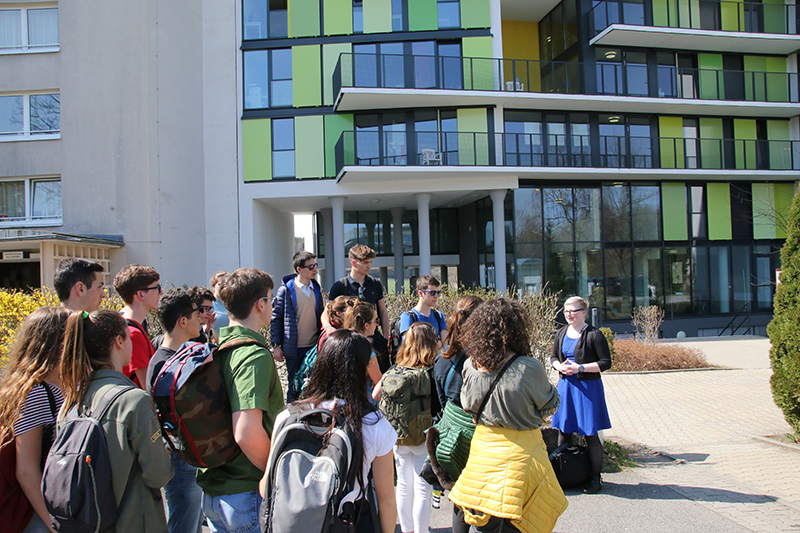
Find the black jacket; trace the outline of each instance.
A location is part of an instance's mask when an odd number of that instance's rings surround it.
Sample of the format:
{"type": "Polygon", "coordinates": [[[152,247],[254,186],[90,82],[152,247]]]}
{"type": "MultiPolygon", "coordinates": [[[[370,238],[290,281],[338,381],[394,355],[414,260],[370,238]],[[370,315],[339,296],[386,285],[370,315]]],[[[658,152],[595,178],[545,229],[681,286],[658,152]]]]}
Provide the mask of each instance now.
{"type": "MultiPolygon", "coordinates": [[[[610,355],[609,347],[604,335],[597,329],[589,325],[582,331],[574,351],[575,355],[575,362],[578,364],[585,364],[593,362],[598,362],[601,371],[605,371],[611,367],[612,363],[610,355]]],[[[565,337],[568,326],[565,326],[556,333],[551,360],[551,364],[556,361],[562,362],[566,359],[561,350],[564,337],[565,337]]],[[[578,379],[592,380],[601,378],[600,372],[585,372],[582,374],[577,375],[578,379]]]]}

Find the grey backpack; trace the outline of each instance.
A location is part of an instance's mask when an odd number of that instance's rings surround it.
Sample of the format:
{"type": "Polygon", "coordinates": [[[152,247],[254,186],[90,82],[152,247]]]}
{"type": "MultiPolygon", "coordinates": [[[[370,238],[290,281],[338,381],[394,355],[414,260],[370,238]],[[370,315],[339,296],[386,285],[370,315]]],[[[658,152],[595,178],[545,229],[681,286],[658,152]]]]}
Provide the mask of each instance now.
{"type": "Polygon", "coordinates": [[[269,533],[335,533],[354,532],[357,519],[353,503],[342,502],[345,497],[357,488],[357,471],[363,460],[362,439],[342,416],[323,408],[312,408],[309,404],[297,403],[286,406],[290,415],[274,428],[272,444],[267,469],[268,474],[266,492],[259,514],[261,531],[269,533]]]}
{"type": "Polygon", "coordinates": [[[50,450],[44,467],[41,488],[45,505],[50,515],[53,528],[59,532],[78,533],[104,531],[116,523],[118,510],[112,483],[111,467],[105,432],[99,421],[104,417],[110,406],[117,398],[134,387],[119,384],[106,392],[93,412],[85,414],[79,411],[78,405],[72,407],[67,413],[50,450]]]}

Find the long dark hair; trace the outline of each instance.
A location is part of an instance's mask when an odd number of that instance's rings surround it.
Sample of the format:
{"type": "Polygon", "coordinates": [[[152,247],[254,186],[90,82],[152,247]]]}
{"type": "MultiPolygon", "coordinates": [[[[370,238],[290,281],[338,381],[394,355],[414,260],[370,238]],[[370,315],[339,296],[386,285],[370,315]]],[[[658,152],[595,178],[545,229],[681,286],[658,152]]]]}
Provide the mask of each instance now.
{"type": "Polygon", "coordinates": [[[441,356],[446,359],[460,354],[464,349],[464,337],[465,323],[474,310],[483,303],[483,299],[475,295],[465,295],[457,300],[455,307],[455,312],[447,319],[447,340],[449,344],[447,350],[443,351],[441,356]]]}
{"type": "MultiPolygon", "coordinates": [[[[366,414],[377,410],[369,401],[367,395],[367,369],[372,350],[370,342],[364,335],[348,329],[342,329],[333,332],[327,336],[315,362],[312,376],[299,402],[317,405],[324,401],[343,400],[344,404],[335,403],[331,410],[345,419],[358,434],[362,434],[363,419],[366,414]]],[[[363,461],[358,461],[358,478],[361,485],[363,469],[363,461]]],[[[366,487],[361,487],[362,495],[366,487]]]]}

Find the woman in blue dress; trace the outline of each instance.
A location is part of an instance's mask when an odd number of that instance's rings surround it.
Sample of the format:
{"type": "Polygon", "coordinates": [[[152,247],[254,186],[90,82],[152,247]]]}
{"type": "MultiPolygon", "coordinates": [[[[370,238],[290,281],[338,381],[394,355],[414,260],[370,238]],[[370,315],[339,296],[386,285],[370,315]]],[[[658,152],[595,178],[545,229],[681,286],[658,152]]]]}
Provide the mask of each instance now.
{"type": "Polygon", "coordinates": [[[559,445],[566,442],[566,434],[578,433],[586,438],[592,468],[592,479],[584,489],[585,493],[594,494],[602,489],[601,473],[603,460],[603,448],[597,432],[611,427],[600,373],[610,368],[612,364],[608,344],[602,332],[586,323],[588,302],[580,297],[574,296],[566,300],[564,307],[564,315],[568,325],[557,332],[550,364],[560,373],[558,388],[561,403],[551,422],[552,427],[559,430],[559,445]]]}

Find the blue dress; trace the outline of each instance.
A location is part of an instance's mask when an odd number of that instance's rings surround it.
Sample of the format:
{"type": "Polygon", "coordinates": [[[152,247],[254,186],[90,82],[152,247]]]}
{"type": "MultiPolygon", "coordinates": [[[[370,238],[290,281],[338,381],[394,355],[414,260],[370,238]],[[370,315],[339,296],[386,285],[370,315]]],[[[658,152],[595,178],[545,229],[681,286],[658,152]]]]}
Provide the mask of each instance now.
{"type": "MultiPolygon", "coordinates": [[[[610,429],[611,425],[605,400],[602,379],[582,380],[575,374],[569,376],[561,375],[557,388],[560,398],[560,405],[557,412],[552,417],[551,426],[558,429],[564,433],[577,433],[584,436],[597,434],[599,430],[610,429]]],[[[572,339],[565,335],[562,342],[562,352],[569,362],[574,363],[574,350],[579,339],[572,339]]]]}

